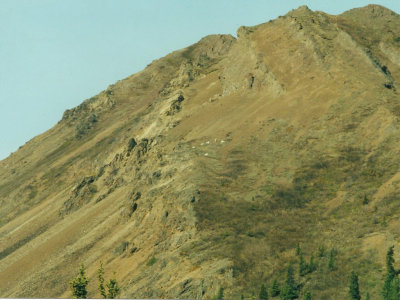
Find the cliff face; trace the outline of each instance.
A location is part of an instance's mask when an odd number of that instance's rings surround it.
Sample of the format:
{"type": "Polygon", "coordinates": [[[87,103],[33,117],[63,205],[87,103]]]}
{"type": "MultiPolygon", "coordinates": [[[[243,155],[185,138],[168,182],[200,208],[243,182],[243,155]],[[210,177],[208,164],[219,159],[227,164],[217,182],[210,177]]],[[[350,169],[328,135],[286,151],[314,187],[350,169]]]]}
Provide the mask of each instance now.
{"type": "MultiPolygon", "coordinates": [[[[239,28],[237,38],[225,35],[208,36],[191,46],[153,62],[144,70],[112,85],[98,95],[67,111],[56,126],[27,143],[0,164],[0,296],[5,297],[70,297],[68,282],[83,262],[91,279],[88,296],[96,298],[96,271],[101,260],[108,275],[117,270],[117,279],[122,287],[121,297],[152,298],[212,298],[222,286],[227,298],[248,296],[263,283],[270,284],[275,277],[282,281],[289,261],[296,261],[294,250],[299,242],[307,258],[321,247],[336,249],[336,268],[330,272],[326,271],[327,257],[317,258],[317,271],[297,279],[304,289],[323,299],[344,299],[347,294],[347,277],[353,269],[359,271],[361,287],[368,287],[372,298],[379,295],[386,251],[400,237],[398,213],[400,199],[397,192],[400,184],[400,97],[398,92],[400,75],[400,16],[380,6],[370,5],[333,16],[301,7],[278,19],[257,26],[239,28]]],[[[395,259],[400,257],[396,248],[395,259]]]]}

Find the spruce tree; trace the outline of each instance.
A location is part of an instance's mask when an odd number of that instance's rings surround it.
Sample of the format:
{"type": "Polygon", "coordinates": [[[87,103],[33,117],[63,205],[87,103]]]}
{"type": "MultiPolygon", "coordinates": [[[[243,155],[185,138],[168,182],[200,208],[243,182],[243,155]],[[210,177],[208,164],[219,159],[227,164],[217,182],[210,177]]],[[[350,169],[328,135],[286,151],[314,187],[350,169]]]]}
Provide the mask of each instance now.
{"type": "Polygon", "coordinates": [[[109,299],[113,299],[117,298],[120,292],[120,289],[115,277],[116,277],[116,275],[114,271],[114,275],[112,279],[110,279],[106,286],[107,286],[108,291],[107,292],[107,298],[109,299]]]}
{"type": "Polygon", "coordinates": [[[310,273],[316,270],[317,267],[314,261],[314,257],[315,256],[311,255],[308,267],[309,271],[309,273],[310,273]]]}
{"type": "Polygon", "coordinates": [[[321,245],[320,247],[319,245],[318,252],[318,257],[324,257],[325,255],[325,246],[321,245]]]}
{"type": "Polygon", "coordinates": [[[397,299],[396,296],[398,288],[396,285],[398,285],[398,280],[395,281],[396,276],[396,272],[393,265],[394,263],[394,257],[393,259],[394,251],[394,246],[391,246],[388,250],[386,258],[386,262],[387,272],[385,279],[384,284],[382,291],[382,295],[384,300],[392,300],[397,299]]]}
{"type": "Polygon", "coordinates": [[[365,300],[370,300],[369,292],[367,292],[366,295],[365,300]]]}
{"type": "Polygon", "coordinates": [[[224,288],[222,287],[220,287],[217,297],[218,300],[220,300],[224,299],[224,288]]]}
{"type": "Polygon", "coordinates": [[[393,264],[394,266],[394,257],[393,259],[394,251],[394,246],[391,246],[388,251],[387,253],[386,262],[387,268],[387,272],[388,276],[393,279],[396,274],[395,270],[393,264]]]}
{"type": "Polygon", "coordinates": [[[87,290],[86,288],[89,282],[88,278],[86,277],[85,272],[84,265],[82,264],[80,268],[78,276],[74,279],[70,281],[70,287],[74,298],[81,299],[86,299],[87,297],[87,290]]]}
{"type": "Polygon", "coordinates": [[[296,299],[298,296],[298,292],[297,287],[294,280],[293,271],[292,265],[289,265],[288,270],[287,268],[286,280],[280,294],[280,296],[282,300],[287,300],[296,299]]]}
{"type": "Polygon", "coordinates": [[[390,293],[390,300],[400,300],[400,282],[398,277],[396,275],[392,282],[390,293]]]}
{"type": "Polygon", "coordinates": [[[351,273],[349,291],[350,299],[355,300],[361,300],[360,292],[359,289],[358,276],[354,271],[351,273]]]}
{"type": "Polygon", "coordinates": [[[98,289],[100,293],[103,298],[107,298],[107,297],[104,285],[104,269],[102,264],[100,261],[100,268],[98,270],[97,275],[99,283],[98,289]]]}
{"type": "Polygon", "coordinates": [[[299,257],[299,276],[303,276],[307,274],[308,272],[308,267],[305,261],[304,260],[302,252],[300,252],[299,257]]]}
{"type": "Polygon", "coordinates": [[[274,280],[270,289],[270,291],[271,297],[275,297],[279,295],[280,294],[280,290],[279,285],[276,278],[275,280],[274,278],[274,280]]]}
{"type": "Polygon", "coordinates": [[[268,293],[266,288],[264,284],[262,284],[260,289],[259,298],[261,300],[268,300],[268,293]]]}
{"type": "Polygon", "coordinates": [[[328,269],[330,271],[334,270],[335,266],[335,256],[334,249],[332,248],[329,254],[328,269]]]}
{"type": "Polygon", "coordinates": [[[299,256],[300,255],[302,251],[301,250],[300,243],[297,243],[296,250],[296,255],[299,256]]]}

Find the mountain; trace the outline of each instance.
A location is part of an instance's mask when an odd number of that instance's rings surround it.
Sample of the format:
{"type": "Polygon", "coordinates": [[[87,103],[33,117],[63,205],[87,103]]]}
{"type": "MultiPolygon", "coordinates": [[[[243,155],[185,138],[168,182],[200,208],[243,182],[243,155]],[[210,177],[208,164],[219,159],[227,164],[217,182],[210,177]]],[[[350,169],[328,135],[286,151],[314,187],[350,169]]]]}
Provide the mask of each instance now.
{"type": "Polygon", "coordinates": [[[65,112],[62,119],[51,129],[28,142],[0,163],[0,297],[71,297],[69,281],[76,276],[80,265],[84,263],[89,279],[89,297],[99,297],[95,278],[101,261],[108,278],[114,270],[121,289],[121,297],[138,298],[214,298],[222,286],[226,299],[258,295],[261,284],[270,286],[275,278],[282,286],[288,266],[292,264],[301,294],[309,290],[315,299],[343,299],[347,297],[350,274],[353,270],[358,273],[362,296],[369,290],[372,299],[379,298],[385,272],[385,257],[389,246],[395,245],[394,261],[400,261],[399,241],[400,235],[400,171],[400,15],[378,5],[370,5],[335,16],[301,7],[279,18],[257,26],[239,28],[236,37],[228,35],[212,35],[187,48],[176,51],[150,64],[142,71],[118,82],[76,107],[65,112]],[[313,255],[317,270],[303,276],[298,276],[297,244],[307,260],[313,255]],[[330,252],[335,265],[328,268],[330,252]]]}

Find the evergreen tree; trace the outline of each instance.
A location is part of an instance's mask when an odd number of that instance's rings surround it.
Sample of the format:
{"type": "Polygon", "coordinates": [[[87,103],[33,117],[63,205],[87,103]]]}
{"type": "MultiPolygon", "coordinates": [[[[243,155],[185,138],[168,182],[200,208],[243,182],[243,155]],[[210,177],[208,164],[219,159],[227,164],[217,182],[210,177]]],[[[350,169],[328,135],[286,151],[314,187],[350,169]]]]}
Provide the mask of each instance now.
{"type": "Polygon", "coordinates": [[[330,253],[329,253],[328,270],[330,271],[334,270],[335,266],[335,256],[334,249],[331,249],[330,253]]]}
{"type": "Polygon", "coordinates": [[[367,205],[369,203],[369,199],[367,198],[366,194],[364,194],[363,203],[363,205],[367,205]]]}
{"type": "Polygon", "coordinates": [[[393,259],[394,251],[394,246],[391,246],[388,251],[387,254],[386,261],[387,269],[387,273],[389,277],[393,279],[396,274],[395,270],[393,264],[394,266],[394,257],[393,259]]]}
{"type": "Polygon", "coordinates": [[[325,255],[325,246],[321,245],[320,247],[319,245],[318,252],[318,257],[324,257],[325,255]]]}
{"type": "Polygon", "coordinates": [[[387,273],[385,278],[384,285],[382,291],[382,295],[384,300],[391,300],[398,299],[398,279],[396,275],[396,272],[393,265],[394,263],[394,257],[393,259],[394,251],[394,246],[391,246],[388,251],[387,254],[386,259],[387,273]]]}
{"type": "Polygon", "coordinates": [[[302,252],[300,252],[299,257],[299,276],[303,276],[307,274],[307,265],[304,260],[302,252]]]}
{"type": "Polygon", "coordinates": [[[353,271],[351,274],[350,280],[350,284],[349,289],[350,299],[355,300],[361,300],[360,292],[359,290],[358,275],[353,271]]]}
{"type": "Polygon", "coordinates": [[[302,300],[311,300],[311,293],[308,291],[303,295],[302,300]]]}
{"type": "Polygon", "coordinates": [[[72,292],[74,298],[81,299],[86,299],[87,297],[87,290],[86,288],[89,282],[88,278],[85,275],[85,271],[83,263],[80,268],[78,276],[74,279],[70,281],[70,285],[72,292]]]}
{"type": "Polygon", "coordinates": [[[241,297],[241,300],[244,300],[244,295],[242,293],[241,297]]]}
{"type": "Polygon", "coordinates": [[[222,287],[220,287],[217,297],[218,300],[220,300],[224,299],[224,288],[222,287]]]}
{"type": "Polygon", "coordinates": [[[262,284],[260,289],[259,298],[261,300],[268,300],[268,293],[266,288],[264,284],[262,284]]]}
{"type": "Polygon", "coordinates": [[[383,300],[391,300],[391,295],[392,285],[393,279],[389,279],[391,278],[388,276],[386,276],[384,283],[383,289],[382,290],[382,294],[383,300]]]}
{"type": "Polygon", "coordinates": [[[289,265],[288,270],[287,268],[286,280],[284,285],[281,291],[280,296],[282,300],[287,300],[296,299],[298,296],[298,292],[297,287],[294,281],[293,270],[292,265],[289,265]]]}
{"type": "Polygon", "coordinates": [[[113,299],[117,298],[120,292],[120,289],[115,277],[116,275],[114,271],[114,275],[112,279],[110,279],[106,286],[107,286],[108,291],[107,292],[107,298],[109,299],[113,299]]]}
{"type": "Polygon", "coordinates": [[[314,261],[314,257],[315,256],[311,255],[308,267],[310,273],[316,270],[317,267],[314,261]]]}
{"type": "Polygon", "coordinates": [[[297,243],[296,250],[296,255],[299,256],[300,255],[302,251],[301,250],[300,243],[297,243]]]}
{"type": "Polygon", "coordinates": [[[370,300],[369,292],[367,292],[366,295],[365,300],[370,300]]]}
{"type": "Polygon", "coordinates": [[[389,299],[392,300],[400,300],[400,282],[398,277],[396,276],[393,280],[391,286],[390,295],[389,299]]]}
{"type": "Polygon", "coordinates": [[[280,290],[279,285],[276,278],[275,280],[274,278],[274,280],[271,287],[270,291],[271,297],[275,297],[279,295],[280,294],[280,290]]]}
{"type": "Polygon", "coordinates": [[[100,293],[103,298],[107,298],[107,297],[104,285],[104,269],[102,264],[100,261],[100,268],[98,270],[97,275],[99,283],[99,284],[98,288],[100,293]]]}

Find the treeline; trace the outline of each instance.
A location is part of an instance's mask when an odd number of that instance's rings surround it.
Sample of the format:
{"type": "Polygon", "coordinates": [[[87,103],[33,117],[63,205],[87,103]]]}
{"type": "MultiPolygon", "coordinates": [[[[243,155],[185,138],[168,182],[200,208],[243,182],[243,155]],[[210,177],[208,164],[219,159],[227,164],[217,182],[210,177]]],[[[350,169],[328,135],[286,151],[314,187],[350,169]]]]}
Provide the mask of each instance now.
{"type": "MultiPolygon", "coordinates": [[[[295,282],[294,269],[294,265],[291,261],[286,271],[286,279],[281,287],[276,279],[274,279],[269,289],[262,283],[258,295],[254,295],[245,298],[267,300],[271,298],[279,297],[283,300],[290,300],[295,299],[312,300],[312,293],[308,290],[302,291],[302,284],[295,282]]],[[[400,300],[400,280],[398,276],[400,271],[394,268],[394,246],[391,246],[387,252],[386,261],[386,267],[387,271],[381,292],[381,300],[400,300]]],[[[298,265],[298,274],[300,278],[317,270],[317,265],[314,260],[314,256],[311,255],[308,262],[306,262],[299,244],[297,244],[296,253],[298,265]]],[[[359,284],[358,274],[353,270],[349,277],[348,295],[350,300],[362,300],[359,284]]],[[[332,271],[336,269],[336,259],[337,251],[332,248],[329,252],[327,266],[328,271],[332,271]]],[[[318,248],[318,257],[323,257],[327,254],[324,247],[318,248]]],[[[214,298],[220,300],[224,299],[223,293],[224,289],[220,287],[219,294],[214,298]]],[[[370,295],[367,290],[364,299],[370,300],[370,295]]],[[[240,299],[245,299],[243,294],[240,299]]]]}
{"type": "MultiPolygon", "coordinates": [[[[276,278],[273,281],[269,289],[262,283],[258,295],[253,294],[250,298],[254,299],[267,300],[271,297],[279,297],[283,300],[291,300],[293,299],[312,300],[312,293],[308,290],[302,291],[302,285],[295,281],[295,277],[293,263],[291,262],[286,271],[286,276],[284,282],[281,287],[276,278]]],[[[400,280],[398,276],[400,271],[394,268],[394,246],[391,246],[388,250],[386,257],[386,271],[385,278],[381,292],[382,300],[400,300],[400,280]]],[[[120,292],[120,288],[116,280],[115,275],[104,285],[105,281],[104,276],[104,269],[101,263],[97,272],[98,286],[99,293],[103,298],[112,299],[117,298],[120,292]]],[[[70,281],[71,292],[74,298],[87,298],[87,287],[89,280],[85,274],[85,269],[82,264],[76,278],[70,281]]],[[[304,256],[299,244],[297,244],[296,253],[298,265],[298,274],[300,278],[317,270],[317,265],[312,254],[307,262],[304,258],[304,256]]],[[[362,300],[360,291],[358,274],[353,270],[349,277],[349,283],[348,294],[350,300],[362,300]]],[[[329,252],[328,261],[326,266],[329,271],[336,269],[336,259],[337,251],[332,248],[329,252]]],[[[224,288],[221,286],[215,299],[221,300],[224,299],[224,288]]],[[[319,259],[327,255],[324,247],[319,247],[318,252],[319,259]]],[[[365,295],[365,300],[371,300],[368,290],[365,295]]],[[[243,294],[240,299],[245,299],[243,294]]]]}
{"type": "MultiPolygon", "coordinates": [[[[267,300],[271,297],[279,297],[283,300],[299,299],[306,300],[312,300],[312,293],[308,290],[303,290],[303,286],[295,280],[295,263],[291,261],[288,267],[287,266],[285,279],[282,285],[279,284],[277,278],[274,279],[268,290],[265,284],[262,284],[257,295],[253,294],[248,298],[253,299],[267,300]]],[[[310,255],[307,261],[299,244],[297,244],[296,253],[298,269],[297,268],[298,278],[302,278],[309,274],[310,274],[317,270],[319,264],[320,268],[323,262],[329,272],[336,269],[336,261],[337,251],[333,248],[328,251],[324,246],[319,246],[317,253],[318,264],[314,255],[310,255]]],[[[240,299],[245,299],[243,294],[240,299]]],[[[216,299],[222,299],[224,298],[216,297],[216,299]]]]}

